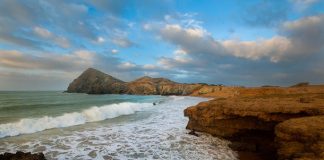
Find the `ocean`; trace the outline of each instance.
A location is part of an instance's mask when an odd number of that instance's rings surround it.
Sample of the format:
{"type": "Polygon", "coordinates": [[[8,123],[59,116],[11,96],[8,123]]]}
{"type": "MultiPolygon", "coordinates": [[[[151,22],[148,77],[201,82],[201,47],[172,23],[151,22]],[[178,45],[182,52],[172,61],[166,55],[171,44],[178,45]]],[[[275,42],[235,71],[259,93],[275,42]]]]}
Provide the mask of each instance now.
{"type": "Polygon", "coordinates": [[[26,92],[6,92],[2,91],[0,94],[0,153],[7,152],[14,152],[18,150],[26,152],[43,152],[47,159],[137,159],[200,159],[205,160],[212,159],[229,160],[236,159],[236,153],[227,147],[228,142],[215,137],[200,133],[199,137],[193,136],[186,133],[190,132],[185,128],[189,118],[183,116],[183,110],[200,102],[209,100],[205,98],[174,96],[149,96],[127,95],[91,95],[76,93],[65,93],[54,91],[26,92]]]}

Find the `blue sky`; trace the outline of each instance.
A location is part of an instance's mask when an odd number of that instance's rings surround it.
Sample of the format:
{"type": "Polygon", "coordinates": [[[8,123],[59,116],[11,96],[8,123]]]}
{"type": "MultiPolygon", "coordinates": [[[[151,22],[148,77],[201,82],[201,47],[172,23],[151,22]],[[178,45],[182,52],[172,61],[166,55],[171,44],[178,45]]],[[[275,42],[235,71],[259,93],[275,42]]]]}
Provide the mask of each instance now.
{"type": "Polygon", "coordinates": [[[180,82],[201,82],[218,84],[255,86],[266,85],[289,85],[303,81],[308,81],[314,83],[323,83],[324,75],[324,8],[324,0],[283,0],[277,1],[255,0],[244,1],[238,0],[188,0],[184,1],[168,0],[141,0],[135,1],[117,0],[92,0],[88,1],[78,0],[65,1],[61,0],[49,0],[45,1],[31,0],[0,0],[0,90],[64,90],[72,80],[88,67],[96,68],[125,81],[133,80],[141,76],[164,77],[180,82]]]}

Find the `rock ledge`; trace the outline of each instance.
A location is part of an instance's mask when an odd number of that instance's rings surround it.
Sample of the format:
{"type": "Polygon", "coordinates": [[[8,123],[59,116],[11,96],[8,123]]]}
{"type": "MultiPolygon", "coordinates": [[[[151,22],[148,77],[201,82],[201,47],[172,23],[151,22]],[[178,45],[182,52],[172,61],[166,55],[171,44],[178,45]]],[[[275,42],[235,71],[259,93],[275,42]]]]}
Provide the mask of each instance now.
{"type": "Polygon", "coordinates": [[[230,147],[242,153],[256,153],[263,159],[290,159],[302,157],[315,157],[319,159],[323,157],[324,149],[324,136],[323,125],[324,105],[324,94],[323,90],[324,86],[318,86],[319,89],[314,89],[314,86],[297,88],[277,88],[271,89],[265,88],[265,90],[252,88],[240,89],[236,95],[226,98],[220,98],[198,104],[198,105],[187,108],[184,112],[185,116],[189,117],[187,129],[210,133],[215,136],[224,138],[230,140],[232,143],[230,147]],[[310,125],[305,125],[309,123],[313,123],[310,125]]]}

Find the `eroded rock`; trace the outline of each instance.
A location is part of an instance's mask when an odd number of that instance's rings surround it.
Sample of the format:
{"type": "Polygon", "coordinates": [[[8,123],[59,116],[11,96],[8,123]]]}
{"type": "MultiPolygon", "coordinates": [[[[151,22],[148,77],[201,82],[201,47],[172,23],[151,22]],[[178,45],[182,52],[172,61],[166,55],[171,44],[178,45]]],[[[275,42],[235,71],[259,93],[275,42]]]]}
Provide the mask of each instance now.
{"type": "Polygon", "coordinates": [[[291,119],[283,122],[279,124],[275,127],[276,140],[278,148],[278,158],[281,159],[324,159],[324,115],[320,116],[316,116],[300,118],[291,119]]]}
{"type": "MultiPolygon", "coordinates": [[[[231,147],[235,150],[239,151],[256,153],[266,159],[276,159],[277,151],[275,140],[276,135],[274,130],[276,125],[287,120],[297,118],[310,116],[323,115],[324,113],[324,98],[323,94],[311,92],[311,94],[294,92],[297,94],[290,94],[289,91],[283,91],[280,89],[270,90],[268,88],[262,93],[260,90],[252,96],[244,95],[240,95],[229,98],[225,98],[215,99],[207,102],[203,102],[195,106],[187,108],[184,112],[185,116],[189,117],[187,129],[210,133],[210,134],[230,140],[232,142],[231,147]],[[306,97],[307,103],[300,102],[300,99],[306,97]],[[268,92],[276,93],[274,94],[264,94],[268,92]]],[[[240,93],[252,93],[251,91],[242,91],[241,89],[240,93]]],[[[300,92],[304,92],[304,90],[300,90],[300,92]]]]}

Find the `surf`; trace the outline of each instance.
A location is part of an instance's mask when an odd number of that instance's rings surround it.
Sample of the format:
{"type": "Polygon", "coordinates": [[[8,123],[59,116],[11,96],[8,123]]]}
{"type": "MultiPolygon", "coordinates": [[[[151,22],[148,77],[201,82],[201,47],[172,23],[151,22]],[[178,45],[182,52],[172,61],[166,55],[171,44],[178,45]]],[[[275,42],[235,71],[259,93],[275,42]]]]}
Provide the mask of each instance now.
{"type": "Polygon", "coordinates": [[[38,118],[23,118],[17,122],[2,124],[0,124],[0,138],[11,136],[15,136],[23,134],[28,134],[55,128],[60,128],[67,127],[84,124],[90,122],[95,122],[113,118],[124,115],[128,115],[136,113],[137,111],[141,111],[146,108],[153,106],[153,103],[144,103],[122,102],[124,103],[111,104],[98,107],[99,106],[94,106],[88,109],[82,110],[84,111],[78,112],[66,113],[62,115],[54,117],[50,116],[45,116],[38,118]]]}

